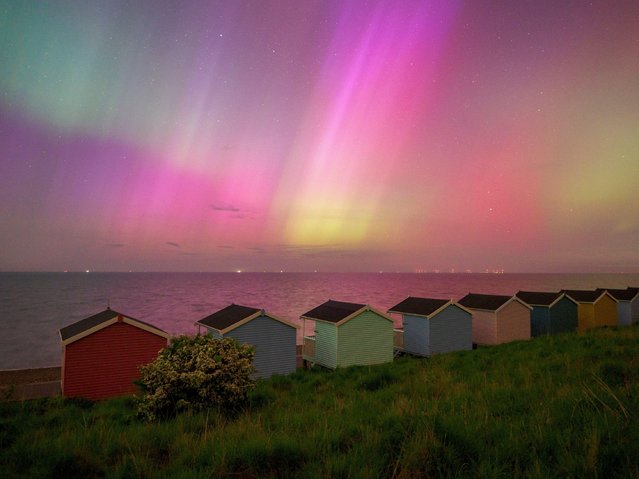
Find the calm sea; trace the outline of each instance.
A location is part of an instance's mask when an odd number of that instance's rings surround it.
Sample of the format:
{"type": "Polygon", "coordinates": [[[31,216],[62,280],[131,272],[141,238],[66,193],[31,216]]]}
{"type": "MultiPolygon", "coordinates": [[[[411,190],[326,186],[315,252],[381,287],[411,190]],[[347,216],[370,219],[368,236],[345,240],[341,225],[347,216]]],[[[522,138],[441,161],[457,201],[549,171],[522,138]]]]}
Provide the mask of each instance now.
{"type": "Polygon", "coordinates": [[[384,311],[409,295],[458,299],[469,292],[513,295],[519,289],[545,291],[563,289],[622,288],[639,285],[639,274],[626,275],[614,274],[581,275],[567,274],[486,274],[294,273],[0,273],[0,369],[11,369],[60,365],[61,348],[57,329],[105,309],[108,305],[119,312],[156,325],[173,334],[195,332],[194,322],[231,303],[263,308],[295,323],[301,314],[329,299],[367,303],[384,311]]]}

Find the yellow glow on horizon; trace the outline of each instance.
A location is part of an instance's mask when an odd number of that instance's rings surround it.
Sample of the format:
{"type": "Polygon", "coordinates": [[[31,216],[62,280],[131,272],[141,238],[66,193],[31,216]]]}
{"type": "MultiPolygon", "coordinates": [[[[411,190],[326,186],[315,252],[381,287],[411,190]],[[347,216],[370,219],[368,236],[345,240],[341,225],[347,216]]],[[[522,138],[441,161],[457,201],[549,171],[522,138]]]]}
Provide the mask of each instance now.
{"type": "Polygon", "coordinates": [[[373,214],[368,211],[353,211],[349,208],[333,206],[307,208],[296,208],[289,218],[286,227],[286,239],[294,245],[314,245],[321,244],[325,245],[336,244],[360,244],[365,241],[369,233],[373,214]]]}

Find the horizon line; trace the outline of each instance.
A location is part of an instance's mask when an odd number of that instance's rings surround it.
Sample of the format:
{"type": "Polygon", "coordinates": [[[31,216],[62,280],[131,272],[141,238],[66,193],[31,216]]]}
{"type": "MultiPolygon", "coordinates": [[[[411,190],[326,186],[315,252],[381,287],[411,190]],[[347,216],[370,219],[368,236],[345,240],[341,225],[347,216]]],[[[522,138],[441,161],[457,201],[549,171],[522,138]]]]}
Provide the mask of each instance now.
{"type": "Polygon", "coordinates": [[[240,274],[403,274],[426,275],[498,275],[521,274],[557,275],[564,274],[626,274],[630,275],[639,274],[639,271],[635,272],[629,271],[584,271],[580,272],[568,271],[541,272],[537,271],[506,271],[502,270],[480,271],[413,271],[403,270],[387,271],[383,270],[347,271],[292,270],[291,271],[277,270],[262,271],[256,270],[189,271],[151,270],[142,270],[138,271],[130,270],[67,270],[63,271],[57,270],[0,270],[0,274],[231,274],[235,275],[240,274]]]}

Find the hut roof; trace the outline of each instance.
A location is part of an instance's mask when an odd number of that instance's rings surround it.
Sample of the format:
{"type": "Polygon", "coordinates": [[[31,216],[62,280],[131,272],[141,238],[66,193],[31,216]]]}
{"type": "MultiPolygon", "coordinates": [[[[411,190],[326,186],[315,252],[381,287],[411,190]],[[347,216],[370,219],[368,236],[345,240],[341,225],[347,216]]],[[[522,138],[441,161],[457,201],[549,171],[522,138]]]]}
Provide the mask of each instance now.
{"type": "Polygon", "coordinates": [[[599,292],[608,292],[615,300],[620,301],[632,301],[637,295],[638,292],[631,289],[604,289],[600,288],[596,290],[599,292]]]}
{"type": "Polygon", "coordinates": [[[574,300],[581,303],[594,303],[599,300],[602,295],[606,294],[604,290],[562,290],[565,294],[574,300]]]}
{"type": "Polygon", "coordinates": [[[543,292],[523,291],[519,291],[515,294],[518,298],[529,305],[540,306],[546,306],[550,307],[565,294],[561,292],[543,292]]]}
{"type": "Polygon", "coordinates": [[[328,299],[330,300],[303,314],[302,317],[315,320],[319,320],[334,323],[338,323],[361,311],[366,310],[366,305],[354,303],[336,301],[328,299]]]}
{"type": "Polygon", "coordinates": [[[223,330],[236,323],[250,317],[259,315],[261,309],[232,304],[204,318],[197,321],[196,324],[199,324],[219,330],[223,330]]]}
{"type": "Polygon", "coordinates": [[[122,314],[114,310],[107,308],[106,310],[76,322],[60,329],[59,332],[63,344],[67,344],[110,325],[119,320],[166,338],[170,336],[165,331],[150,324],[122,314]]]}
{"type": "Polygon", "coordinates": [[[200,320],[195,323],[218,331],[224,334],[260,316],[265,316],[297,329],[298,326],[268,313],[262,309],[232,304],[200,320]]]}
{"type": "Polygon", "coordinates": [[[627,290],[632,291],[635,296],[639,295],[639,287],[628,287],[627,290]]]}
{"type": "Polygon", "coordinates": [[[413,314],[423,316],[428,316],[437,311],[450,302],[450,300],[429,298],[413,297],[408,297],[388,310],[388,312],[408,314],[413,314]]]}
{"type": "Polygon", "coordinates": [[[497,311],[513,300],[518,302],[527,308],[532,309],[515,296],[470,293],[457,302],[466,308],[493,311],[497,311]]]}
{"type": "Polygon", "coordinates": [[[470,314],[471,312],[464,307],[450,300],[429,298],[413,297],[409,297],[388,310],[389,313],[394,313],[407,314],[426,317],[428,318],[437,314],[450,304],[456,306],[470,314]]]}

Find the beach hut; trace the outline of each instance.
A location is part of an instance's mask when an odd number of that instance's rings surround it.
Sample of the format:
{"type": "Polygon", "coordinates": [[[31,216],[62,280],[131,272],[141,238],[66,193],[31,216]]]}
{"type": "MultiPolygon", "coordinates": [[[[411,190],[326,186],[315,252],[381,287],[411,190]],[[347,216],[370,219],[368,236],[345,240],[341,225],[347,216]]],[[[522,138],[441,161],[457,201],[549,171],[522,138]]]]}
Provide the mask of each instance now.
{"type": "Polygon", "coordinates": [[[530,338],[530,313],[532,308],[514,296],[469,293],[457,302],[473,312],[473,342],[479,344],[497,344],[530,338]]]}
{"type": "Polygon", "coordinates": [[[232,338],[243,344],[249,344],[255,348],[255,354],[253,365],[255,370],[254,377],[259,378],[267,378],[275,374],[288,374],[296,371],[296,337],[298,326],[265,311],[261,309],[232,304],[196,322],[199,333],[204,330],[219,339],[232,338]]]}
{"type": "Polygon", "coordinates": [[[575,301],[561,292],[542,292],[520,291],[515,295],[525,303],[532,308],[531,315],[531,336],[535,337],[541,335],[554,334],[573,331],[576,331],[578,323],[578,306],[575,301]]]}
{"type": "Polygon", "coordinates": [[[369,365],[389,362],[393,361],[393,321],[391,317],[367,305],[330,300],[305,313],[301,317],[305,334],[307,330],[307,321],[313,321],[315,326],[314,335],[304,337],[303,359],[310,364],[318,364],[332,369],[354,365],[369,365]]]}
{"type": "Polygon", "coordinates": [[[631,303],[631,319],[632,323],[639,323],[639,295],[639,288],[633,287],[628,287],[627,289],[634,292],[635,298],[631,303]]]}
{"type": "Polygon", "coordinates": [[[565,294],[578,303],[578,331],[584,331],[596,327],[617,325],[617,302],[610,294],[605,291],[587,290],[564,290],[565,294]]]}
{"type": "Polygon", "coordinates": [[[140,376],[138,368],[155,360],[160,350],[167,346],[169,335],[161,329],[110,309],[101,312],[60,329],[59,333],[62,343],[62,361],[61,384],[63,397],[81,397],[92,400],[97,400],[136,392],[135,380],[140,376]]]}
{"type": "Polygon", "coordinates": [[[403,350],[408,353],[421,356],[430,356],[434,354],[462,350],[472,350],[472,312],[464,307],[450,300],[415,297],[409,297],[398,304],[389,309],[388,313],[402,314],[403,344],[403,350]]]}
{"type": "Polygon", "coordinates": [[[617,308],[617,320],[619,325],[630,325],[637,320],[636,316],[633,322],[633,306],[636,314],[639,308],[639,289],[626,288],[628,289],[608,289],[604,290],[600,289],[596,291],[607,291],[617,302],[616,306],[617,308]]]}

